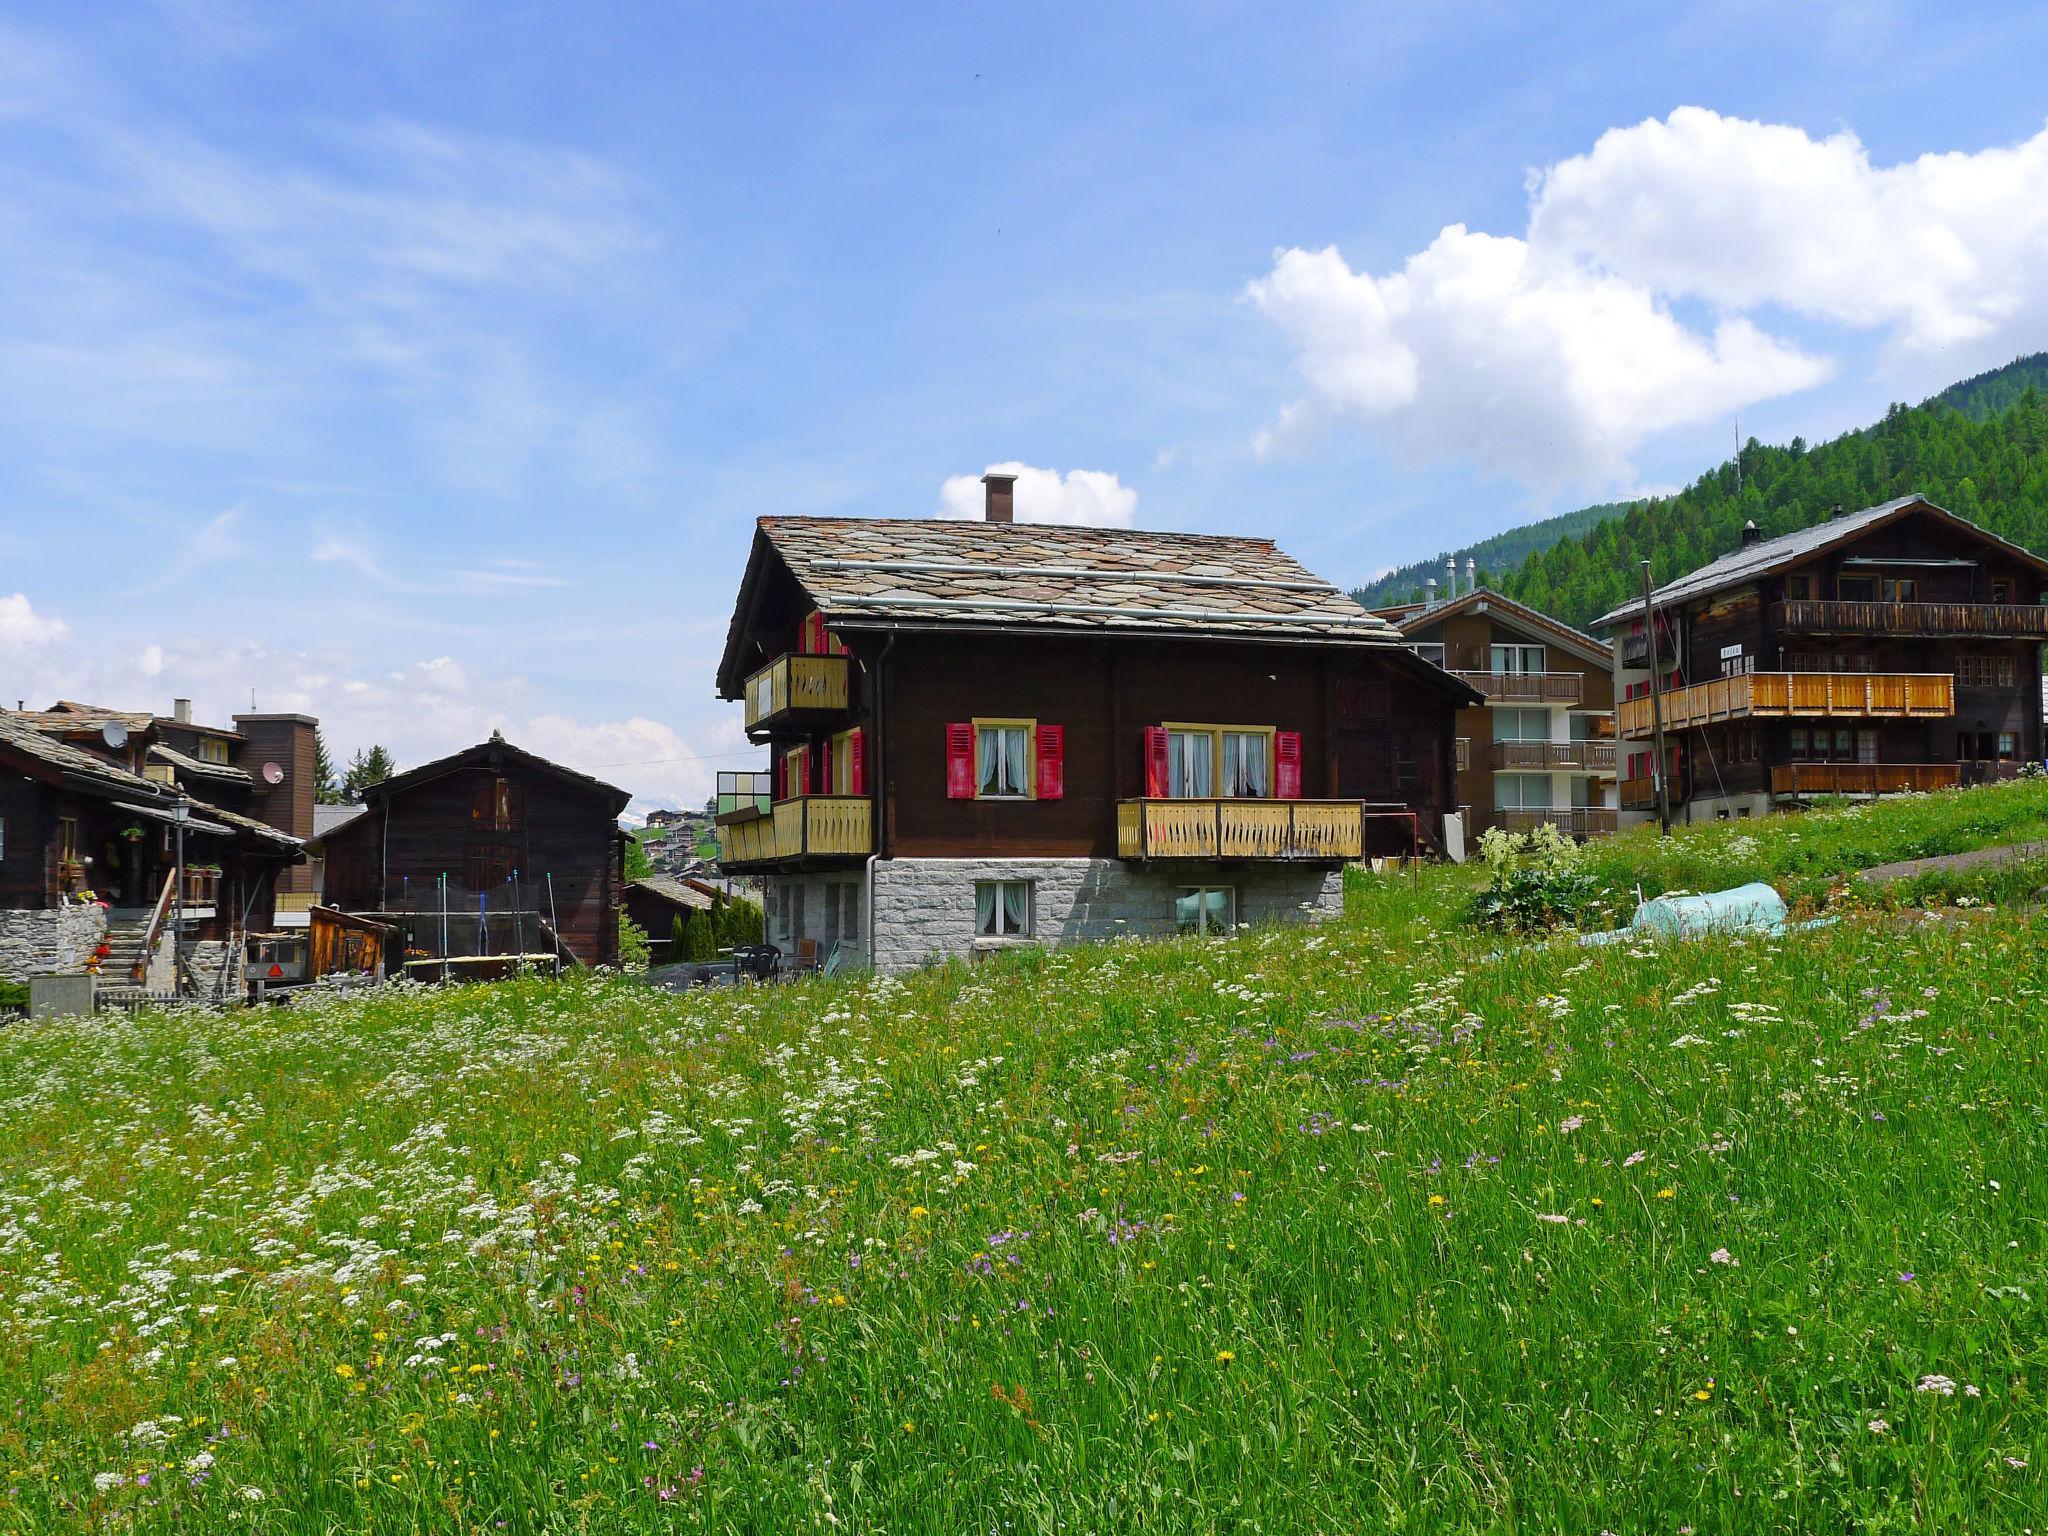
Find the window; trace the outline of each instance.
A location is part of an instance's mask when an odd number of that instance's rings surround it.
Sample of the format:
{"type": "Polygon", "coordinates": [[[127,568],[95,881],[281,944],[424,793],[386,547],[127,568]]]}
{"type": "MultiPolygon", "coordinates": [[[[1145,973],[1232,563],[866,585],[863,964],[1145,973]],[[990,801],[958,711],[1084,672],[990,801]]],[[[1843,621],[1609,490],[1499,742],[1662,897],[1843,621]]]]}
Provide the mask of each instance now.
{"type": "Polygon", "coordinates": [[[1491,670],[1496,673],[1519,674],[1540,674],[1546,671],[1545,648],[1541,645],[1495,644],[1490,647],[1491,670]]]}
{"type": "Polygon", "coordinates": [[[1445,665],[1445,646],[1441,643],[1417,643],[1412,648],[1422,658],[1440,667],[1445,665]]]}
{"type": "Polygon", "coordinates": [[[1008,721],[976,720],[975,726],[976,798],[1029,798],[1032,793],[1031,757],[1032,722],[1027,721],[1008,721]]]}
{"type": "Polygon", "coordinates": [[[74,864],[78,861],[77,840],[77,822],[75,818],[65,817],[58,820],[58,861],[60,865],[74,864]]]}
{"type": "Polygon", "coordinates": [[[1173,798],[1270,798],[1272,794],[1274,732],[1270,729],[1170,724],[1166,728],[1167,750],[1167,794],[1173,798]]]}
{"type": "Polygon", "coordinates": [[[1997,734],[1997,758],[2002,761],[2008,761],[2017,757],[2017,736],[2015,732],[2003,731],[1997,734]]]}
{"type": "Polygon", "coordinates": [[[1842,575],[1837,578],[1836,587],[1838,599],[1844,601],[1859,601],[1868,602],[1877,600],[1877,578],[1869,575],[1842,575]]]}
{"type": "Polygon", "coordinates": [[[831,794],[857,796],[866,794],[866,748],[863,732],[856,728],[831,737],[828,748],[829,780],[825,790],[831,794]]]}
{"type": "Polygon", "coordinates": [[[1575,713],[1568,716],[1569,738],[1572,742],[1581,743],[1602,739],[1598,727],[1600,717],[1592,715],[1575,713]]]}
{"type": "Polygon", "coordinates": [[[1270,735],[1258,732],[1223,731],[1221,735],[1222,773],[1219,787],[1223,796],[1238,798],[1268,798],[1270,785],[1269,770],[1270,735]]]}
{"type": "Polygon", "coordinates": [[[1022,937],[1031,934],[1033,882],[1025,880],[979,882],[975,883],[976,933],[986,937],[1022,937]]]}
{"type": "Polygon", "coordinates": [[[1787,575],[1785,593],[1787,600],[1796,601],[1812,600],[1814,593],[1814,579],[1812,574],[1802,574],[1787,575]]]}
{"type": "Polygon", "coordinates": [[[763,671],[751,681],[751,696],[748,703],[751,716],[755,719],[761,719],[774,712],[774,692],[775,670],[771,668],[763,671]]]}
{"type": "Polygon", "coordinates": [[[1216,935],[1230,932],[1235,927],[1235,893],[1232,887],[1183,887],[1176,900],[1175,913],[1177,931],[1182,934],[1216,935]]]}
{"type": "Polygon", "coordinates": [[[1990,581],[1990,601],[1994,604],[2008,604],[2012,602],[2013,587],[2010,579],[1998,578],[1990,581]]]}
{"type": "Polygon", "coordinates": [[[1550,740],[1551,726],[1550,711],[1542,708],[1497,707],[1493,711],[1494,740],[1506,742],[1546,742],[1550,740]]]}
{"type": "Polygon", "coordinates": [[[480,830],[501,831],[518,831],[523,824],[523,797],[520,784],[500,776],[490,776],[480,780],[475,787],[471,808],[472,821],[480,830]]]}
{"type": "Polygon", "coordinates": [[[1499,810],[1518,809],[1547,809],[1551,807],[1551,778],[1545,774],[1527,774],[1495,773],[1494,778],[1495,808],[1499,810]]]}
{"type": "Polygon", "coordinates": [[[1752,673],[1754,666],[1754,658],[1745,654],[1720,657],[1720,669],[1722,677],[1733,677],[1752,673]]]}
{"type": "Polygon", "coordinates": [[[1959,686],[2012,688],[2016,682],[2016,667],[2013,657],[1987,656],[1962,656],[1957,659],[1956,679],[1959,686]]]}
{"type": "Polygon", "coordinates": [[[786,749],[782,757],[782,769],[779,799],[792,799],[808,795],[811,791],[810,776],[811,752],[807,745],[786,749]]]}
{"type": "Polygon", "coordinates": [[[1918,601],[1917,578],[1886,578],[1882,579],[1880,583],[1881,600],[1887,603],[1913,603],[1918,601]]]}
{"type": "Polygon", "coordinates": [[[199,737],[196,743],[195,756],[200,760],[211,763],[226,764],[229,760],[228,746],[226,742],[213,737],[199,737]]]}

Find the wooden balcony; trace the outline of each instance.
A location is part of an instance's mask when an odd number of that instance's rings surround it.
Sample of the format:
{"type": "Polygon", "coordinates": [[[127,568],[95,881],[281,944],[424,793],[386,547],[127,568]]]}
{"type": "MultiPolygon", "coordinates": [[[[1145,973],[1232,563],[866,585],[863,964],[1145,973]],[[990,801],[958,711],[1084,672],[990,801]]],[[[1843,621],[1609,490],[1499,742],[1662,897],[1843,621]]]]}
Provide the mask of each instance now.
{"type": "Polygon", "coordinates": [[[728,868],[777,865],[809,859],[863,858],[872,850],[871,803],[865,796],[804,796],[775,803],[768,814],[726,822],[718,827],[722,864],[728,868]]]}
{"type": "Polygon", "coordinates": [[[764,734],[773,726],[806,723],[826,723],[843,717],[850,707],[850,659],[843,655],[791,655],[781,656],[748,678],[744,687],[745,726],[750,735],[764,734]]]}
{"type": "Polygon", "coordinates": [[[1963,771],[1958,763],[1926,764],[1825,762],[1793,762],[1771,767],[1771,788],[1773,795],[1792,796],[1823,795],[1873,795],[1931,791],[1959,786],[1963,771]]]}
{"type": "Polygon", "coordinates": [[[1455,675],[1480,691],[1490,700],[1512,703],[1577,703],[1582,697],[1584,682],[1583,674],[1573,672],[1518,673],[1477,671],[1455,671],[1455,675]]]}
{"type": "Polygon", "coordinates": [[[2048,639],[2048,607],[2036,604],[1959,603],[1895,603],[1823,600],[1786,600],[1772,606],[1771,621],[1780,631],[1800,633],[1921,637],[1960,637],[2048,639]]]}
{"type": "Polygon", "coordinates": [[[1210,799],[1146,799],[1121,801],[1117,808],[1118,855],[1128,859],[1183,859],[1337,861],[1364,857],[1367,806],[1356,800],[1266,800],[1214,798],[1210,799]]]}
{"type": "Polygon", "coordinates": [[[1613,741],[1576,741],[1564,743],[1495,741],[1492,745],[1492,767],[1496,770],[1585,773],[1611,775],[1616,770],[1617,750],[1613,741]]]}
{"type": "MultiPolygon", "coordinates": [[[[1618,642],[1620,662],[1624,668],[1648,670],[1650,663],[1650,634],[1646,633],[1624,635],[1618,642]]],[[[1673,637],[1668,627],[1659,626],[1657,637],[1657,650],[1659,662],[1669,664],[1675,657],[1673,637]]]]}
{"type": "Polygon", "coordinates": [[[1654,810],[1656,805],[1655,780],[1648,776],[1637,778],[1620,780],[1618,787],[1621,808],[1635,810],[1647,809],[1654,810]]]}
{"type": "Polygon", "coordinates": [[[1608,807],[1562,807],[1556,808],[1502,809],[1494,812],[1500,826],[1511,832],[1529,831],[1548,823],[1570,836],[1582,839],[1611,834],[1618,829],[1618,810],[1608,807]]]}
{"type": "MultiPolygon", "coordinates": [[[[1760,672],[1717,679],[1667,691],[1661,696],[1665,730],[1683,730],[1721,721],[1757,718],[1945,718],[1955,714],[1954,679],[1951,674],[1779,673],[1760,672]]],[[[1617,703],[1617,718],[1621,736],[1638,740],[1652,736],[1651,699],[1646,695],[1617,703]]]]}

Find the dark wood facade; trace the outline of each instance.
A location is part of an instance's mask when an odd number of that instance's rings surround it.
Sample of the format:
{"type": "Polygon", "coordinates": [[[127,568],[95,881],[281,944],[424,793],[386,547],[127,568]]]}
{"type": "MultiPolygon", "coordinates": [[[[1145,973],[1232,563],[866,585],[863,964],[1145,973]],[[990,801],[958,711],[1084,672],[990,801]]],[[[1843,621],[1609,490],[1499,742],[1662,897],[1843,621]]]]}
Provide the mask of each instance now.
{"type": "MultiPolygon", "coordinates": [[[[904,599],[933,609],[930,621],[823,613],[765,540],[757,540],[720,675],[724,696],[745,701],[749,734],[770,749],[773,808],[745,803],[720,817],[726,867],[764,873],[840,869],[867,859],[1109,859],[1166,856],[1142,828],[1171,815],[1136,814],[1138,805],[1194,807],[1207,796],[1170,797],[1147,767],[1167,728],[1214,732],[1220,763],[1225,735],[1265,734],[1271,766],[1266,781],[1245,798],[1225,799],[1206,828],[1184,815],[1174,856],[1322,860],[1441,847],[1443,813],[1454,808],[1454,710],[1477,693],[1400,644],[1394,630],[1356,609],[1307,608],[1341,596],[1258,542],[1160,535],[1159,585],[1173,589],[1172,559],[1186,559],[1189,593],[1156,600],[1167,619],[1214,611],[1221,634],[1176,629],[1127,604],[1128,584],[1153,575],[1119,570],[1106,593],[1072,605],[1119,621],[1084,633],[1060,619],[1060,580],[1084,585],[1116,557],[1061,529],[1058,548],[1039,547],[1035,531],[1019,529],[976,551],[992,579],[1040,580],[1049,605],[1043,617],[947,619],[972,597],[932,595],[904,599]],[[986,726],[1027,729],[1035,755],[1026,790],[997,798],[959,788],[960,742],[986,726]],[[1228,584],[1203,557],[1219,545],[1231,556],[1275,561],[1244,583],[1253,592],[1309,593],[1302,616],[1239,619],[1228,584]],[[1325,808],[1318,816],[1258,816],[1258,804],[1284,799],[1325,808]]],[[[904,574],[927,591],[957,580],[974,590],[970,558],[923,526],[904,574]]]]}
{"type": "Polygon", "coordinates": [[[369,791],[365,811],[320,840],[326,861],[323,898],[329,905],[362,915],[438,912],[445,875],[450,909],[460,921],[485,914],[531,914],[552,928],[575,959],[590,965],[617,963],[624,843],[616,821],[628,798],[624,792],[495,739],[397,776],[369,791]]]}
{"type": "MultiPolygon", "coordinates": [[[[1922,500],[1910,499],[1828,537],[1828,524],[1796,536],[1802,545],[1736,580],[1687,594],[1657,610],[1659,671],[1665,720],[1713,716],[1709,723],[1666,732],[1673,804],[1832,792],[1858,793],[1996,778],[2043,757],[2041,659],[2048,626],[2048,564],[1922,500]],[[1861,764],[1860,774],[1798,773],[1802,765],[1861,764]],[[1726,679],[1742,698],[1724,705],[1714,687],[1726,679]],[[1837,680],[1823,703],[1819,679],[1837,680]],[[1926,772],[1879,774],[1877,766],[1926,772]]],[[[1649,690],[1650,632],[1639,610],[1619,624],[1624,804],[1641,810],[1652,804],[1649,690]]]]}

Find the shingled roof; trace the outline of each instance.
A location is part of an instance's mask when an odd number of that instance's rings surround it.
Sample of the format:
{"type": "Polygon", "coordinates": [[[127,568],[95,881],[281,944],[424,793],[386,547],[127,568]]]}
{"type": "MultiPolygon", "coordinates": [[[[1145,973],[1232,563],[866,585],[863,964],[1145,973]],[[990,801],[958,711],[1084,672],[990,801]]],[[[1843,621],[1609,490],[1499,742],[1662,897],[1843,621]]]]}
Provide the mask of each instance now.
{"type": "MultiPolygon", "coordinates": [[[[1651,601],[1659,608],[1747,583],[1914,511],[1930,514],[1989,543],[2048,573],[2048,561],[1913,493],[1871,507],[1833,517],[1806,528],[1738,548],[1655,590],[1651,601]]],[[[1609,611],[1591,623],[1593,628],[1609,627],[1642,612],[1643,600],[1638,597],[1609,611]]]]}
{"type": "MultiPolygon", "coordinates": [[[[166,815],[175,797],[164,794],[162,786],[113,765],[25,722],[23,715],[0,710],[0,743],[65,773],[80,789],[147,810],[160,806],[166,815]]],[[[301,847],[300,840],[252,818],[197,800],[192,803],[202,821],[218,822],[295,851],[301,847]]]]}
{"type": "Polygon", "coordinates": [[[1394,622],[1404,636],[1412,637],[1449,618],[1468,612],[1499,614],[1539,638],[1547,638],[1604,667],[1612,664],[1612,646],[1515,600],[1482,586],[1433,605],[1418,604],[1375,610],[1394,622]]]}
{"type": "Polygon", "coordinates": [[[381,804],[394,793],[465,768],[490,767],[512,761],[584,787],[611,800],[614,817],[632,797],[623,789],[514,745],[494,730],[490,739],[391,776],[364,791],[365,809],[381,804]]]}
{"type": "Polygon", "coordinates": [[[981,521],[763,517],[728,643],[727,662],[733,664],[751,587],[766,551],[772,551],[835,629],[1029,627],[1072,632],[1145,632],[1249,639],[1394,646],[1398,632],[1262,538],[1044,524],[1010,524],[981,521]]]}

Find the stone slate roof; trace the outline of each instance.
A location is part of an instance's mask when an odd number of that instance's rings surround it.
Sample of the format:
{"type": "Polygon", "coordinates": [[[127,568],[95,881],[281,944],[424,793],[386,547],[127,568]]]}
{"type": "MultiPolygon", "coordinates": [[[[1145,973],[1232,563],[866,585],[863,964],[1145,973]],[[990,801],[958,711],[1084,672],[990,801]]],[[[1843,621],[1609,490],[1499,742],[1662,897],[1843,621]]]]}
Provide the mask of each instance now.
{"type": "MultiPolygon", "coordinates": [[[[32,726],[23,723],[23,716],[0,710],[0,745],[12,747],[53,767],[91,782],[89,787],[113,798],[168,806],[172,797],[164,794],[162,786],[120,768],[32,726]]],[[[294,851],[301,847],[299,840],[259,821],[202,801],[192,802],[201,818],[217,821],[294,851]]]]}
{"type": "Polygon", "coordinates": [[[161,743],[151,744],[148,750],[150,756],[170,764],[181,772],[243,786],[250,786],[255,781],[247,771],[227,764],[215,763],[192,757],[161,743]]]}
{"type": "Polygon", "coordinates": [[[1010,626],[1088,631],[1145,631],[1358,644],[1398,645],[1397,632],[1264,539],[1041,524],[999,524],[980,521],[764,517],[758,530],[827,619],[836,628],[1010,626]]]}
{"type": "MultiPolygon", "coordinates": [[[[1655,590],[1651,600],[1659,608],[1748,583],[1915,510],[1930,513],[2048,573],[2048,561],[1938,506],[1914,493],[1737,549],[1655,590]]],[[[1593,628],[1607,628],[1639,614],[1644,604],[1638,597],[1593,620],[1593,628]]]]}
{"type": "Polygon", "coordinates": [[[495,730],[488,740],[394,775],[365,791],[366,807],[383,803],[392,794],[460,769],[490,765],[494,761],[512,761],[584,787],[612,801],[611,812],[614,816],[631,800],[629,792],[514,745],[495,730]]]}
{"type": "Polygon", "coordinates": [[[1452,616],[1478,608],[1503,617],[1539,638],[1550,638],[1604,667],[1612,664],[1612,646],[1499,593],[1480,587],[1432,606],[1418,604],[1375,610],[1393,621],[1404,636],[1412,636],[1426,630],[1452,616]]]}
{"type": "Polygon", "coordinates": [[[709,910],[714,904],[713,896],[694,884],[667,875],[653,875],[628,882],[629,888],[639,888],[673,904],[695,910],[709,910]]]}

